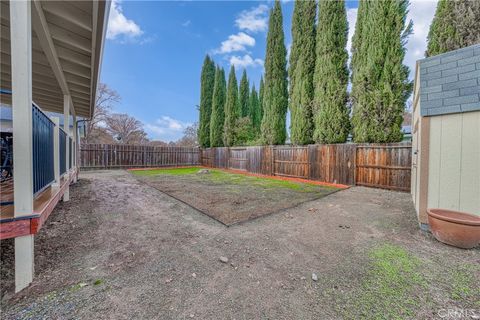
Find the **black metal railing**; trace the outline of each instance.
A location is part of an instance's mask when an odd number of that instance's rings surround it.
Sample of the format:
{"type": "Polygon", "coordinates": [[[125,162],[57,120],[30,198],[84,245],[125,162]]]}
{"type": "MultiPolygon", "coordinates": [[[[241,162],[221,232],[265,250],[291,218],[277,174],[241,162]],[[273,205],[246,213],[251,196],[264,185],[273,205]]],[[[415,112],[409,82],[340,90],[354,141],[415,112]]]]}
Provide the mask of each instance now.
{"type": "Polygon", "coordinates": [[[67,136],[65,132],[60,127],[59,132],[59,157],[60,171],[60,175],[64,174],[66,171],[66,138],[67,136]]]}
{"type": "Polygon", "coordinates": [[[32,105],[32,123],[33,145],[33,193],[35,194],[42,190],[49,185],[55,180],[54,167],[54,129],[55,125],[48,116],[43,113],[37,105],[32,105]]]}
{"type": "Polygon", "coordinates": [[[69,135],[69,164],[68,168],[71,169],[72,167],[72,139],[69,135]]]}

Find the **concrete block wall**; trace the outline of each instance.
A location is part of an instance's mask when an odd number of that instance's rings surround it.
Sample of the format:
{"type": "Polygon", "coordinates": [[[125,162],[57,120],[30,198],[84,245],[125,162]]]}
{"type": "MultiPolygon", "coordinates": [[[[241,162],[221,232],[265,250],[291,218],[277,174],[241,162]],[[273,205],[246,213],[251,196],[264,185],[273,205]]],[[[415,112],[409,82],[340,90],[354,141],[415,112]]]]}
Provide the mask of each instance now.
{"type": "Polygon", "coordinates": [[[442,54],[424,59],[419,61],[420,73],[420,114],[423,116],[432,116],[445,114],[475,111],[480,111],[480,44],[475,45],[442,54]]]}

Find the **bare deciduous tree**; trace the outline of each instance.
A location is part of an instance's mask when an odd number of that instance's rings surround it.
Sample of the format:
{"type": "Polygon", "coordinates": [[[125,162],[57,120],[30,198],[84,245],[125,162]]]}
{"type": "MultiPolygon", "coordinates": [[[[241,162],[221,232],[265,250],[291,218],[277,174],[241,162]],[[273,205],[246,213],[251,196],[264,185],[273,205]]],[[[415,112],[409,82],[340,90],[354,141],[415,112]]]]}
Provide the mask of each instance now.
{"type": "Polygon", "coordinates": [[[104,83],[100,83],[97,89],[97,94],[95,104],[95,109],[91,119],[86,122],[85,143],[93,143],[97,142],[106,143],[110,143],[113,141],[106,131],[101,125],[106,123],[106,119],[110,113],[111,109],[113,108],[114,104],[120,102],[121,98],[119,94],[114,90],[110,88],[104,83]]]}
{"type": "Polygon", "coordinates": [[[191,125],[185,128],[184,132],[184,136],[175,143],[175,145],[180,146],[190,147],[194,147],[198,146],[198,133],[197,135],[198,129],[198,123],[196,122],[191,125]]]}
{"type": "Polygon", "coordinates": [[[98,126],[96,127],[95,127],[89,132],[88,136],[88,140],[83,141],[86,143],[113,144],[115,142],[113,138],[104,126],[98,126]]]}
{"type": "Polygon", "coordinates": [[[163,147],[168,146],[168,143],[160,140],[151,140],[149,143],[150,146],[159,147],[163,147]]]}
{"type": "Polygon", "coordinates": [[[132,117],[127,114],[112,114],[105,117],[106,128],[107,130],[116,142],[126,144],[144,144],[148,142],[147,133],[144,131],[142,122],[132,117]]]}

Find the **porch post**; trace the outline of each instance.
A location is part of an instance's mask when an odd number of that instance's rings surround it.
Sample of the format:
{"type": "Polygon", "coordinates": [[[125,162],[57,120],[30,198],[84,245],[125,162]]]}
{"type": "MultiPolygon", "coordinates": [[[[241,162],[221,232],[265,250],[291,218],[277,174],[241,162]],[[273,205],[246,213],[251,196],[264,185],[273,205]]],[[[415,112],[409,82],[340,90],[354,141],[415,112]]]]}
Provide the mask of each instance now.
{"type": "MultiPolygon", "coordinates": [[[[78,143],[77,138],[77,132],[78,130],[77,125],[77,121],[76,114],[73,114],[73,130],[72,134],[73,138],[73,142],[72,147],[73,147],[72,154],[73,157],[72,162],[72,167],[76,172],[77,168],[77,156],[78,158],[77,152],[78,148],[77,147],[78,143]]],[[[76,183],[77,181],[77,175],[75,172],[73,179],[73,183],[76,183]]]]}
{"type": "MultiPolygon", "coordinates": [[[[32,146],[33,142],[32,133],[32,46],[31,23],[31,4],[27,1],[10,1],[10,35],[11,57],[12,105],[13,129],[13,144],[14,156],[13,160],[14,170],[14,217],[30,216],[33,212],[33,156],[32,146]]],[[[33,234],[15,238],[15,291],[19,292],[32,282],[34,273],[34,241],[33,234]]]]}
{"type": "Polygon", "coordinates": [[[61,185],[60,180],[60,158],[59,160],[60,154],[60,147],[59,130],[60,132],[59,125],[59,118],[57,117],[53,117],[51,118],[55,125],[54,130],[54,173],[55,181],[53,185],[54,186],[58,187],[61,185]]]}
{"type": "MultiPolygon", "coordinates": [[[[65,163],[67,168],[68,168],[69,160],[69,139],[68,139],[70,132],[70,127],[69,123],[70,117],[70,103],[71,99],[69,95],[64,95],[64,130],[67,134],[67,136],[65,140],[66,145],[65,150],[65,163]]],[[[69,184],[67,184],[63,197],[63,201],[65,202],[69,201],[69,184]]],[[[67,169],[67,179],[69,179],[70,172],[67,169]]]]}

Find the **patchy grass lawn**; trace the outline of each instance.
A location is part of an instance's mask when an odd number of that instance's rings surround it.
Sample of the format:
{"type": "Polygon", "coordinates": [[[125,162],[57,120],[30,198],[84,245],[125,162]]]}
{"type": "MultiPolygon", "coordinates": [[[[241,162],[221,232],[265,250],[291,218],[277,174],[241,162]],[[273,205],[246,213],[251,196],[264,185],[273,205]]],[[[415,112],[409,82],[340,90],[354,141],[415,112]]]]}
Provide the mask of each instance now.
{"type": "Polygon", "coordinates": [[[440,256],[425,257],[419,256],[405,247],[397,244],[385,243],[387,244],[378,244],[366,252],[368,257],[363,265],[364,271],[359,274],[357,279],[345,286],[351,289],[340,293],[336,290],[327,291],[326,300],[332,300],[336,302],[327,302],[335,305],[340,316],[345,319],[426,319],[432,316],[429,312],[437,313],[443,308],[458,308],[459,303],[463,310],[477,310],[480,306],[480,288],[478,284],[478,276],[480,272],[480,265],[469,262],[456,261],[450,257],[443,260],[440,256]],[[439,301],[443,299],[443,304],[439,301]]]}
{"type": "Polygon", "coordinates": [[[176,175],[180,175],[193,174],[198,172],[199,168],[197,167],[186,167],[182,168],[166,168],[162,169],[142,170],[133,170],[129,171],[131,172],[138,176],[152,176],[161,174],[176,175]]]}
{"type": "Polygon", "coordinates": [[[255,218],[284,209],[292,207],[304,202],[320,198],[338,190],[338,188],[310,183],[239,174],[216,169],[208,169],[208,173],[199,173],[200,167],[188,167],[184,168],[174,168],[130,171],[142,181],[194,207],[224,224],[229,225],[255,218]]]}
{"type": "MultiPolygon", "coordinates": [[[[255,176],[229,172],[217,169],[206,169],[210,172],[204,176],[204,180],[208,180],[210,182],[224,184],[252,184],[256,186],[267,188],[288,188],[294,190],[302,190],[307,192],[312,191],[314,192],[318,190],[318,184],[313,183],[299,182],[288,180],[282,180],[260,176],[255,176]]],[[[203,168],[199,167],[186,167],[184,168],[171,168],[147,170],[136,170],[130,171],[139,176],[153,176],[160,175],[183,176],[187,175],[193,178],[199,175],[198,172],[203,168]]],[[[323,188],[337,190],[337,188],[326,185],[321,187],[323,188]]]]}
{"type": "Polygon", "coordinates": [[[427,284],[426,280],[421,273],[422,264],[420,259],[406,251],[401,247],[387,244],[375,248],[371,250],[369,255],[370,261],[368,270],[361,282],[360,289],[352,293],[344,313],[346,318],[363,318],[367,317],[371,319],[400,319],[413,318],[420,305],[426,303],[424,294],[427,284]]]}

